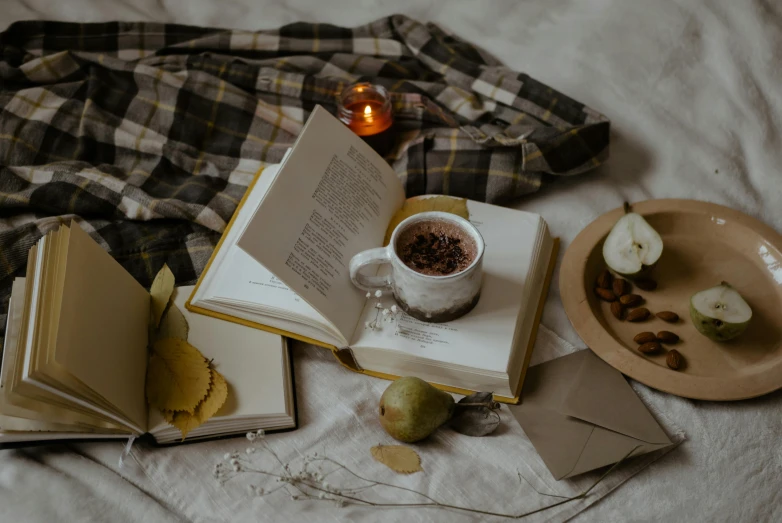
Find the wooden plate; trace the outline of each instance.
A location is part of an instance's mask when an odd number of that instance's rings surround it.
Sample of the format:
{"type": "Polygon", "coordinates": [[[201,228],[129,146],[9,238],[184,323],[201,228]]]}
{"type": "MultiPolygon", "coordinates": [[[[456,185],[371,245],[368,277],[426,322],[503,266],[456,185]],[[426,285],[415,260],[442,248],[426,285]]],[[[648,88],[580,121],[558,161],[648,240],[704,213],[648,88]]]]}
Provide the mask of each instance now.
{"type": "Polygon", "coordinates": [[[768,226],[746,215],[719,205],[691,200],[666,199],[644,201],[633,205],[633,211],[643,215],[664,240],[663,254],[652,275],[659,287],[650,293],[634,287],[633,292],[642,295],[652,313],[667,310],[676,312],[681,318],[677,324],[668,324],[655,317],[638,323],[617,320],[610,312],[609,304],[598,300],[593,291],[597,276],[606,267],[602,255],[603,242],[612,227],[624,212],[621,208],[602,215],[581,232],[566,251],[560,273],[560,290],[566,313],[580,336],[597,355],[624,374],[651,387],[683,397],[708,400],[737,400],[760,396],[782,387],[782,236],[768,226]],[[725,280],[739,291],[754,311],[748,331],[737,339],[723,343],[713,342],[696,331],[689,317],[689,297],[696,292],[716,285],[725,280]],[[682,341],[665,349],[675,348],[684,356],[686,367],[678,371],[668,369],[664,354],[649,356],[639,353],[633,339],[638,332],[667,330],[677,333],[682,341]]]}

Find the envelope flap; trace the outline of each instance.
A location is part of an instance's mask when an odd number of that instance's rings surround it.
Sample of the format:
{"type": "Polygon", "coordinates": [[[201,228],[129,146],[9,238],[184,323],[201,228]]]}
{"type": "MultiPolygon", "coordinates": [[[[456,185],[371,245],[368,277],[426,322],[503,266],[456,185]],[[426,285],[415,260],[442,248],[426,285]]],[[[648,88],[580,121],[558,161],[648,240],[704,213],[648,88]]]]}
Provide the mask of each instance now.
{"type": "Polygon", "coordinates": [[[511,411],[554,478],[558,480],[572,473],[584,451],[586,445],[595,426],[577,419],[564,416],[556,411],[537,406],[523,404],[516,406],[511,406],[511,411]]]}
{"type": "Polygon", "coordinates": [[[511,411],[555,478],[560,479],[570,473],[578,461],[595,425],[559,413],[559,407],[570,390],[573,378],[580,369],[582,355],[579,351],[529,368],[523,385],[521,405],[509,406],[511,411]]]}
{"type": "Polygon", "coordinates": [[[644,443],[634,438],[595,426],[594,430],[581,455],[573,468],[565,477],[573,477],[589,471],[615,463],[631,452],[633,457],[664,448],[669,444],[652,444],[644,443]]]}
{"type": "Polygon", "coordinates": [[[643,403],[630,386],[620,372],[610,366],[589,350],[585,350],[582,359],[580,368],[574,377],[573,384],[565,395],[559,408],[561,413],[580,419],[651,444],[670,444],[670,440],[643,403]]]}

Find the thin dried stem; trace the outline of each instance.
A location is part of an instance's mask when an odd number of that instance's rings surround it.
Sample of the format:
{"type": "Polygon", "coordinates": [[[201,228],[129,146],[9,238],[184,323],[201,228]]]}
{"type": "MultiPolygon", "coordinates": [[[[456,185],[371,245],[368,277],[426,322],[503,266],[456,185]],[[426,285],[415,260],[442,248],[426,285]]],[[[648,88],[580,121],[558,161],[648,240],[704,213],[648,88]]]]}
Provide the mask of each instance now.
{"type": "Polygon", "coordinates": [[[540,495],[560,498],[560,501],[521,514],[509,514],[440,502],[421,492],[408,488],[363,477],[344,465],[328,457],[315,457],[310,460],[331,463],[338,468],[327,472],[326,476],[341,469],[356,478],[367,483],[367,485],[353,488],[328,488],[326,483],[320,484],[312,476],[302,475],[293,476],[274,451],[264,444],[264,448],[269,451],[282,466],[286,475],[282,475],[242,465],[241,471],[253,472],[280,479],[285,484],[267,493],[275,492],[283,487],[293,499],[324,500],[381,508],[438,508],[511,519],[519,519],[551,509],[587,497],[593,489],[635,452],[641,446],[636,446],[621,459],[607,470],[585,490],[575,496],[567,497],[540,492],[518,473],[520,479],[524,479],[533,490],[540,495]],[[424,498],[428,502],[414,503],[373,502],[357,496],[356,492],[379,486],[386,487],[408,492],[424,498]],[[291,494],[287,487],[295,488],[300,494],[291,494]],[[319,492],[318,496],[313,495],[312,491],[319,492]]]}
{"type": "Polygon", "coordinates": [[[434,503],[438,503],[435,500],[427,495],[412,489],[375,480],[368,479],[361,476],[345,466],[328,457],[321,458],[316,458],[317,460],[330,462],[357,478],[364,481],[371,483],[374,485],[379,485],[409,492],[418,495],[427,499],[434,503]]]}
{"type": "Polygon", "coordinates": [[[552,497],[557,498],[563,499],[567,499],[567,496],[565,496],[554,494],[544,493],[537,489],[534,485],[521,475],[521,473],[517,471],[517,474],[520,480],[526,482],[529,487],[537,493],[542,496],[552,497]]]}
{"type": "Polygon", "coordinates": [[[276,453],[266,442],[262,442],[261,445],[262,449],[263,449],[270,453],[280,465],[284,468],[284,464],[283,462],[276,453]]]}

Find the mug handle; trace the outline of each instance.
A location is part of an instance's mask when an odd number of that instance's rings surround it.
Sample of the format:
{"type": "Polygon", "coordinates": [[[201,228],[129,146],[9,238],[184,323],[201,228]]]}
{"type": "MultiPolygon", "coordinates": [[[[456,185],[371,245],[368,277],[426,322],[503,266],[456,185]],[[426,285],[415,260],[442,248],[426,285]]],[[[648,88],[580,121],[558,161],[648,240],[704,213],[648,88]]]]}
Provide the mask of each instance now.
{"type": "Polygon", "coordinates": [[[363,251],[353,256],[349,265],[350,279],[354,285],[363,290],[369,291],[379,289],[387,289],[392,287],[392,280],[390,275],[384,276],[368,276],[361,273],[361,270],[368,265],[376,264],[391,263],[391,252],[389,247],[383,247],[363,251]]]}

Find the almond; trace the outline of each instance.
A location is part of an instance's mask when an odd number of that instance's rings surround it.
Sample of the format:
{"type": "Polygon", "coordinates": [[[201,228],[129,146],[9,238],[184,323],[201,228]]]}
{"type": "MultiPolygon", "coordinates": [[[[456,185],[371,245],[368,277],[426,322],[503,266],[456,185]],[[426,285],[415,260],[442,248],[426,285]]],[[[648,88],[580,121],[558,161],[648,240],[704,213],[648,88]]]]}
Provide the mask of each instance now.
{"type": "Polygon", "coordinates": [[[627,294],[620,297],[619,299],[622,304],[627,307],[633,307],[641,304],[644,300],[640,295],[634,294],[627,294]]]}
{"type": "Polygon", "coordinates": [[[625,313],[625,309],[617,300],[611,303],[610,309],[613,315],[620,321],[624,319],[625,313]]]}
{"type": "Polygon", "coordinates": [[[657,338],[660,342],[668,344],[673,344],[679,342],[679,336],[673,332],[667,331],[661,331],[657,333],[657,338]]]}
{"type": "Polygon", "coordinates": [[[657,341],[656,335],[652,332],[641,332],[633,338],[633,341],[639,344],[643,344],[657,341]]]}
{"type": "Polygon", "coordinates": [[[638,322],[646,320],[650,316],[650,311],[645,308],[638,308],[629,312],[626,319],[631,322],[638,322]]]}
{"type": "Polygon", "coordinates": [[[612,288],[614,293],[618,296],[624,296],[630,292],[630,285],[628,281],[620,278],[616,278],[613,283],[612,288]]]}
{"type": "Polygon", "coordinates": [[[597,287],[605,289],[611,289],[613,277],[609,270],[605,268],[598,277],[596,281],[597,287]]]}
{"type": "Polygon", "coordinates": [[[640,279],[635,281],[635,285],[641,289],[647,291],[654,291],[657,287],[657,282],[651,279],[640,279]]]}
{"type": "Polygon", "coordinates": [[[638,347],[638,350],[643,353],[646,354],[654,353],[661,350],[661,346],[658,342],[654,341],[652,342],[648,342],[643,344],[638,347]]]}
{"type": "Polygon", "coordinates": [[[666,362],[669,367],[674,370],[678,370],[682,366],[683,362],[683,358],[681,354],[676,350],[672,350],[668,352],[666,358],[666,362]]]}
{"type": "Polygon", "coordinates": [[[598,286],[595,290],[596,295],[601,299],[608,302],[612,302],[616,300],[616,296],[611,290],[599,287],[598,286]]]}
{"type": "Polygon", "coordinates": [[[676,323],[679,319],[679,315],[671,311],[661,311],[655,315],[662,320],[671,323],[676,323]]]}

